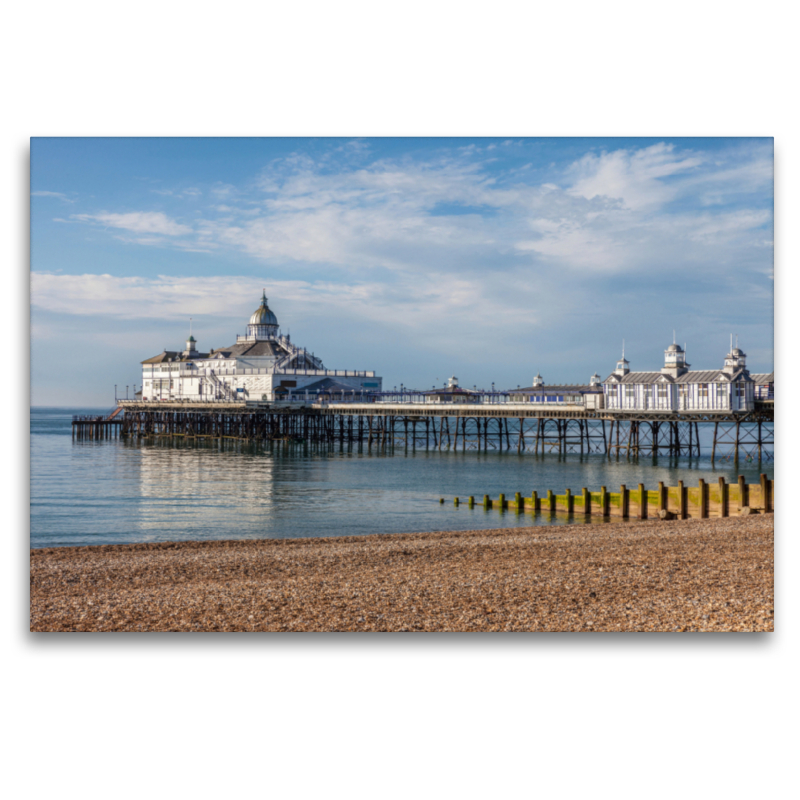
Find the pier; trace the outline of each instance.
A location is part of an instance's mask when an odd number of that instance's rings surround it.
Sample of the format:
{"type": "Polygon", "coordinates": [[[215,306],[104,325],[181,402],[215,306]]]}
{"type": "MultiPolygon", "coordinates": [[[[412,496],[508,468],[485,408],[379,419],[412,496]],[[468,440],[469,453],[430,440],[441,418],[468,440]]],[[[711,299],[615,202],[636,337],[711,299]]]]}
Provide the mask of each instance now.
{"type": "Polygon", "coordinates": [[[443,404],[410,397],[404,402],[385,402],[379,397],[341,402],[164,402],[120,401],[117,410],[105,417],[74,418],[72,435],[99,439],[105,436],[142,437],[224,438],[260,442],[284,441],[334,445],[355,445],[379,448],[419,448],[460,451],[507,451],[567,454],[603,454],[616,457],[663,456],[700,456],[700,424],[714,426],[711,460],[770,460],[774,452],[774,401],[755,402],[755,409],[744,412],[712,410],[686,411],[632,411],[589,408],[568,404],[558,407],[508,402],[493,392],[469,404],[443,404]]]}
{"type": "Polygon", "coordinates": [[[118,407],[107,415],[72,415],[72,437],[93,439],[118,438],[122,432],[124,419],[122,407],[118,407]]]}

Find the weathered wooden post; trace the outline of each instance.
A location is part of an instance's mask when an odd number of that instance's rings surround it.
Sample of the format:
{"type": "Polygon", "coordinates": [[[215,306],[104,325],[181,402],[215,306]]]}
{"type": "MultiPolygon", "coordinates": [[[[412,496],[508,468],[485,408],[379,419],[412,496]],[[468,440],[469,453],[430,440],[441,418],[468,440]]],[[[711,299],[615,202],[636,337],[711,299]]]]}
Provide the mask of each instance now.
{"type": "Polygon", "coordinates": [[[469,496],[468,501],[468,507],[470,508],[474,508],[475,502],[474,496],[469,496]]]}
{"type": "Polygon", "coordinates": [[[483,500],[483,505],[485,509],[487,509],[491,508],[492,502],[488,494],[485,494],[483,500]]]}
{"type": "Polygon", "coordinates": [[[501,493],[499,496],[498,502],[499,508],[501,511],[506,509],[505,493],[501,493]]]}
{"type": "Polygon", "coordinates": [[[591,496],[587,487],[582,487],[582,497],[584,505],[584,515],[589,516],[591,513],[591,496]]]}
{"type": "Polygon", "coordinates": [[[741,512],[744,507],[749,507],[749,485],[747,484],[744,475],[738,476],[739,498],[739,511],[741,512]]]}
{"type": "Polygon", "coordinates": [[[704,479],[699,479],[700,501],[700,519],[708,518],[708,487],[704,479]]]}
{"type": "Polygon", "coordinates": [[[521,494],[522,493],[518,492],[516,493],[515,494],[515,503],[517,510],[519,510],[523,508],[523,504],[521,494]]]}
{"type": "Polygon", "coordinates": [[[638,484],[639,498],[639,519],[647,519],[647,507],[648,499],[644,484],[638,484]]]}
{"type": "Polygon", "coordinates": [[[604,517],[610,517],[610,496],[606,488],[608,487],[602,486],[600,491],[601,495],[601,515],[604,517]]]}
{"type": "Polygon", "coordinates": [[[573,498],[571,493],[571,489],[567,488],[565,493],[566,497],[567,513],[572,514],[574,510],[573,498]]]}
{"type": "Polygon", "coordinates": [[[679,518],[684,520],[688,518],[688,487],[685,486],[682,480],[678,482],[679,502],[679,518]]]}
{"type": "Polygon", "coordinates": [[[459,497],[455,497],[454,500],[454,505],[457,506],[459,505],[459,497]]]}
{"type": "Polygon", "coordinates": [[[547,490],[547,497],[548,509],[550,513],[556,513],[556,501],[555,496],[552,490],[547,490]]]}
{"type": "Polygon", "coordinates": [[[761,473],[760,477],[762,500],[762,504],[764,512],[769,512],[773,509],[771,508],[770,487],[770,482],[765,474],[761,473]]]}
{"type": "Polygon", "coordinates": [[[658,511],[668,510],[667,496],[667,492],[663,481],[658,481],[658,511]]]}
{"type": "Polygon", "coordinates": [[[532,491],[532,499],[533,511],[536,512],[540,511],[540,500],[537,491],[532,491]]]}
{"type": "Polygon", "coordinates": [[[627,519],[629,516],[629,494],[626,485],[622,484],[620,488],[620,496],[621,515],[623,519],[627,519]]]}
{"type": "Polygon", "coordinates": [[[729,495],[728,486],[725,480],[724,476],[720,476],[719,481],[720,505],[720,513],[721,517],[729,517],[729,495]]]}

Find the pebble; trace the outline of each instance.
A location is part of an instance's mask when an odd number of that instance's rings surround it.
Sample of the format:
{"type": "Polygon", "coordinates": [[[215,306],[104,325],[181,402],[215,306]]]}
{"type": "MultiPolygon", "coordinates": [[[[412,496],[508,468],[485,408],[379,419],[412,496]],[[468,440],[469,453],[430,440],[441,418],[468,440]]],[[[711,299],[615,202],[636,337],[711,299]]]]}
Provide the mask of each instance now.
{"type": "Polygon", "coordinates": [[[30,550],[30,630],[36,631],[533,631],[774,631],[773,514],[700,520],[619,522],[601,526],[575,525],[476,531],[248,541],[179,542],[30,550]]]}

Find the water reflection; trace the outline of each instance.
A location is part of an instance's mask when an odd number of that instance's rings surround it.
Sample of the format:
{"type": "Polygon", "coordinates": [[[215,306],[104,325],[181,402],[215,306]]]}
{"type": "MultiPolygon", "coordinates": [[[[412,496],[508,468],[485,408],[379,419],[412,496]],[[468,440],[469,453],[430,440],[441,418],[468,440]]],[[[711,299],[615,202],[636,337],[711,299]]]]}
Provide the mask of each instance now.
{"type": "MultiPolygon", "coordinates": [[[[453,505],[453,497],[475,497],[553,492],[563,493],[564,488],[618,491],[620,485],[656,487],[659,480],[674,486],[680,479],[691,485],[701,478],[713,482],[722,474],[731,482],[741,473],[753,484],[761,471],[772,477],[772,464],[718,462],[713,468],[708,457],[678,458],[665,456],[615,459],[601,454],[543,454],[475,450],[461,451],[399,447],[384,449],[336,442],[329,445],[289,443],[256,444],[226,439],[71,440],[68,414],[35,415],[31,419],[31,543],[36,546],[192,539],[297,537],[562,524],[570,521],[568,515],[509,511],[453,505]]],[[[604,524],[599,517],[589,517],[591,524],[604,524]]],[[[574,515],[571,521],[584,522],[584,515],[574,515]]]]}

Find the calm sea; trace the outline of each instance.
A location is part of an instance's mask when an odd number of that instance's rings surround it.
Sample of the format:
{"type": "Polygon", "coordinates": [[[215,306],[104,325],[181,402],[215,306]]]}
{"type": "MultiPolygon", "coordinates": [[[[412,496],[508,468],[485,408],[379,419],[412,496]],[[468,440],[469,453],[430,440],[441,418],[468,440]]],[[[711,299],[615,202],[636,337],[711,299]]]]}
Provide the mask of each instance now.
{"type": "MultiPolygon", "coordinates": [[[[718,459],[714,470],[707,455],[701,458],[618,460],[604,456],[430,451],[397,449],[392,453],[286,444],[250,445],[227,440],[195,442],[152,440],[144,443],[119,440],[81,441],[71,439],[72,414],[107,413],[107,409],[31,409],[31,547],[213,539],[283,538],[511,527],[584,521],[582,517],[523,514],[453,505],[453,497],[540,492],[601,488],[617,490],[619,485],[656,487],[658,481],[696,483],[697,479],[716,480],[721,474],[733,481],[739,473],[756,483],[761,472],[773,477],[773,462],[740,462],[739,468],[718,459]]],[[[705,452],[710,454],[710,430],[701,433],[705,452]]]]}

